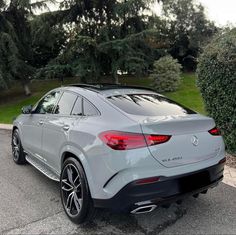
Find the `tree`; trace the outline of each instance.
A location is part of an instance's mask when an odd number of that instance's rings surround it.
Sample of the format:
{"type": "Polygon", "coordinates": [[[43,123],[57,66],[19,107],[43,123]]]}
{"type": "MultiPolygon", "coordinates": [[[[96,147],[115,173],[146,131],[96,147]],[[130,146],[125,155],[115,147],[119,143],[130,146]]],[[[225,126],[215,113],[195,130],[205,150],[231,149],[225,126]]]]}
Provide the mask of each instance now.
{"type": "Polygon", "coordinates": [[[68,35],[65,28],[63,24],[55,23],[55,19],[51,15],[49,11],[40,15],[35,16],[30,22],[31,32],[31,41],[33,57],[33,63],[35,68],[41,68],[47,65],[52,59],[56,58],[63,49],[65,45],[68,35]]]}
{"type": "Polygon", "coordinates": [[[72,65],[74,74],[80,76],[83,80],[88,79],[97,80],[104,75],[113,75],[114,82],[118,82],[118,72],[124,72],[137,75],[147,73],[153,62],[158,56],[160,50],[167,47],[166,35],[160,34],[158,30],[150,29],[148,22],[150,15],[146,13],[149,8],[149,4],[154,1],[134,0],[121,0],[123,1],[113,0],[73,1],[64,0],[61,4],[61,11],[53,13],[55,17],[65,24],[71,24],[73,32],[68,39],[67,44],[59,56],[54,62],[58,65],[64,66],[68,64],[72,65]]]}
{"type": "MultiPolygon", "coordinates": [[[[217,30],[213,23],[207,20],[202,5],[198,4],[193,0],[166,0],[161,1],[163,6],[163,16],[161,17],[149,14],[151,3],[156,1],[134,0],[93,0],[89,1],[83,0],[79,1],[75,0],[64,0],[61,4],[61,10],[53,13],[52,16],[58,22],[71,25],[72,33],[69,37],[65,46],[57,59],[53,61],[57,66],[72,66],[73,74],[80,76],[84,81],[87,79],[95,81],[104,75],[112,75],[115,82],[118,82],[118,73],[123,72],[136,75],[147,74],[153,67],[153,62],[168,52],[188,69],[195,70],[198,56],[204,43],[208,41],[217,30]]],[[[45,71],[51,70],[51,62],[49,67],[45,71]]]]}
{"type": "Polygon", "coordinates": [[[205,13],[204,8],[200,3],[198,3],[194,0],[164,0],[163,3],[163,14],[166,21],[167,26],[169,30],[168,34],[172,45],[169,52],[175,58],[177,58],[186,69],[194,70],[196,67],[197,58],[202,50],[203,46],[207,44],[217,32],[218,30],[214,23],[208,20],[205,13]]]}
{"type": "Polygon", "coordinates": [[[19,80],[23,86],[25,91],[25,94],[28,95],[31,93],[28,85],[30,77],[32,77],[35,70],[33,53],[32,44],[32,39],[30,23],[30,19],[34,16],[33,9],[40,9],[46,6],[46,1],[44,0],[32,3],[30,0],[17,0],[5,1],[1,0],[0,3],[0,79],[1,83],[0,86],[3,88],[7,88],[11,85],[14,80],[19,80]]]}
{"type": "Polygon", "coordinates": [[[161,40],[161,36],[159,35],[157,31],[151,30],[145,30],[139,33],[127,36],[123,39],[112,40],[108,42],[101,43],[98,47],[101,52],[106,55],[110,62],[111,70],[113,77],[115,82],[118,83],[118,71],[124,71],[129,74],[133,74],[138,76],[144,74],[148,74],[148,70],[152,65],[155,58],[155,51],[158,50],[157,44],[154,43],[156,39],[161,40]],[[149,40],[153,39],[151,44],[149,40]],[[154,48],[153,44],[155,44],[154,48]]]}
{"type": "Polygon", "coordinates": [[[216,30],[215,26],[206,19],[203,7],[192,0],[162,0],[163,6],[164,17],[150,15],[150,7],[154,0],[62,0],[59,11],[43,13],[35,16],[35,9],[45,8],[50,0],[33,1],[27,0],[0,0],[0,54],[1,58],[0,75],[1,87],[9,87],[14,80],[19,80],[25,88],[26,93],[29,93],[28,82],[37,69],[37,78],[77,75],[84,79],[96,81],[105,74],[113,77],[114,82],[118,82],[118,73],[127,73],[136,75],[147,74],[153,67],[153,62],[168,52],[183,64],[191,62],[195,63],[197,57],[203,44],[216,30]]]}

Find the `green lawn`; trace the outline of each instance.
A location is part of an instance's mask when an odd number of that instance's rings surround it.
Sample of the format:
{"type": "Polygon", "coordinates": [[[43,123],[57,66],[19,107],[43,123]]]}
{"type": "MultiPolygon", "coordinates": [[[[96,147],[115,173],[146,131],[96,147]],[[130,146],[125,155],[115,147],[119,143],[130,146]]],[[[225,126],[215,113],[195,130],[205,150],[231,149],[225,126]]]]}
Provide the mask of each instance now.
{"type": "Polygon", "coordinates": [[[183,74],[182,79],[182,83],[180,87],[177,92],[166,93],[165,95],[174,100],[192,109],[193,110],[203,114],[207,114],[206,113],[204,109],[204,105],[203,100],[201,96],[200,92],[196,85],[196,78],[195,74],[183,74]]]}
{"type": "MultiPolygon", "coordinates": [[[[21,108],[26,105],[34,104],[46,93],[52,89],[58,87],[62,85],[60,81],[56,80],[53,80],[49,81],[36,81],[32,82],[31,86],[30,86],[33,93],[33,95],[29,97],[25,97],[22,93],[22,87],[18,86],[9,91],[1,93],[0,96],[0,123],[12,123],[12,120],[21,113],[21,108]]],[[[71,84],[76,83],[79,81],[75,79],[70,79],[63,83],[66,84],[71,84]]]]}
{"type": "MultiPolygon", "coordinates": [[[[12,123],[13,118],[17,116],[21,112],[21,108],[26,105],[33,104],[45,93],[50,90],[61,85],[60,81],[36,81],[32,83],[31,88],[34,94],[30,97],[25,98],[22,94],[19,88],[15,88],[10,91],[0,94],[0,101],[1,99],[0,108],[0,123],[12,123]]],[[[205,113],[202,99],[200,93],[195,84],[196,78],[194,74],[182,74],[182,83],[178,91],[174,92],[166,93],[165,95],[174,100],[196,111],[204,114],[205,113]]],[[[151,87],[152,82],[150,79],[146,78],[141,79],[128,77],[125,77],[120,79],[121,84],[132,85],[147,86],[151,87]]],[[[72,79],[67,81],[63,84],[69,84],[78,82],[78,80],[72,79]]]]}

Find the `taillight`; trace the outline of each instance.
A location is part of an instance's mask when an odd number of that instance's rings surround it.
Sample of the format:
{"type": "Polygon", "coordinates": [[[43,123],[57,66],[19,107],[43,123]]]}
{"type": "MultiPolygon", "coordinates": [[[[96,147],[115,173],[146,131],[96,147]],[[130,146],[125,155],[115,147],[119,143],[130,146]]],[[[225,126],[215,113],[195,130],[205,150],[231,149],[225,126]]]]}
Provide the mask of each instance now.
{"type": "Polygon", "coordinates": [[[107,131],[100,134],[99,133],[99,138],[107,145],[111,148],[115,150],[127,150],[145,147],[163,143],[168,141],[169,140],[171,136],[165,135],[145,135],[137,133],[133,133],[116,131],[107,131]]]}
{"type": "Polygon", "coordinates": [[[143,134],[128,133],[124,132],[114,131],[108,131],[100,134],[99,136],[102,141],[111,148],[115,150],[126,150],[144,147],[146,146],[146,143],[143,134]]]}
{"type": "Polygon", "coordinates": [[[216,136],[220,136],[221,134],[220,129],[216,127],[214,127],[214,128],[208,131],[211,135],[216,136]]]}
{"type": "Polygon", "coordinates": [[[145,135],[145,138],[148,146],[150,146],[164,143],[168,141],[171,137],[170,135],[145,135]]]}

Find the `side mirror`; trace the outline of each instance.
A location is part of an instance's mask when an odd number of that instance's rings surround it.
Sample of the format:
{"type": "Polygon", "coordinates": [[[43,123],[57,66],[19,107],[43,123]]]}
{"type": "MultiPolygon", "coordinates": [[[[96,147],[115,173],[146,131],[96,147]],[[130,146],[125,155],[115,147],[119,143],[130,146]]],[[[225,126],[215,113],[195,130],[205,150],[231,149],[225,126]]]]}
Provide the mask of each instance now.
{"type": "Polygon", "coordinates": [[[32,110],[33,106],[31,105],[27,105],[29,106],[24,106],[22,109],[22,114],[30,114],[32,110]]]}

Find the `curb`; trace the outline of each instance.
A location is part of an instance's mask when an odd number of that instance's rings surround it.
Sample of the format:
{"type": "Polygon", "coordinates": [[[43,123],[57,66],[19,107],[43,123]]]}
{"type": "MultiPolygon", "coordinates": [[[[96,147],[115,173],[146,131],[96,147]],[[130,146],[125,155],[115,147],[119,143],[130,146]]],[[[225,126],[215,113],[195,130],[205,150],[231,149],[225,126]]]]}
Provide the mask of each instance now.
{"type": "Polygon", "coordinates": [[[236,169],[228,166],[225,166],[224,175],[223,183],[224,183],[236,188],[236,169]]]}
{"type": "Polygon", "coordinates": [[[0,124],[0,130],[12,130],[13,126],[14,125],[8,124],[0,124]]]}

